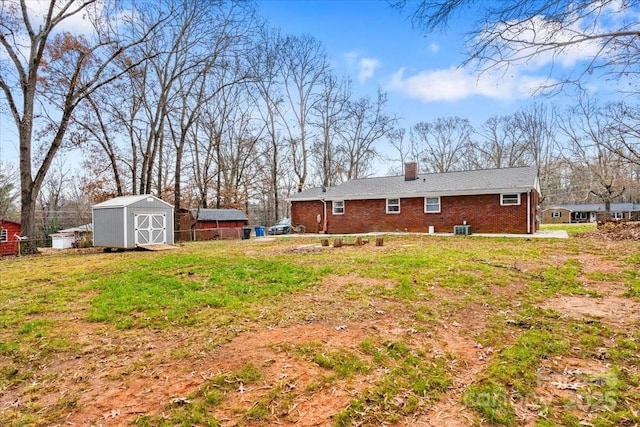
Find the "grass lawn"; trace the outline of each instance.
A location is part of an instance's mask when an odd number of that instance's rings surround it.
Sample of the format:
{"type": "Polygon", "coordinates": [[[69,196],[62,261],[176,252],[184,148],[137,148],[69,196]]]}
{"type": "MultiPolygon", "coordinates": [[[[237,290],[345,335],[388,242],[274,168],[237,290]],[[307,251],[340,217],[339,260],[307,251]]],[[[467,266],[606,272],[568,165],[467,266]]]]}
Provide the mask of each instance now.
{"type": "Polygon", "coordinates": [[[184,244],[175,251],[107,253],[75,250],[0,260],[0,426],[101,425],[165,426],[378,426],[382,425],[629,426],[640,424],[640,245],[629,241],[611,242],[577,236],[587,229],[571,228],[569,239],[541,239],[386,235],[383,247],[321,247],[318,238],[288,237],[184,244]]]}

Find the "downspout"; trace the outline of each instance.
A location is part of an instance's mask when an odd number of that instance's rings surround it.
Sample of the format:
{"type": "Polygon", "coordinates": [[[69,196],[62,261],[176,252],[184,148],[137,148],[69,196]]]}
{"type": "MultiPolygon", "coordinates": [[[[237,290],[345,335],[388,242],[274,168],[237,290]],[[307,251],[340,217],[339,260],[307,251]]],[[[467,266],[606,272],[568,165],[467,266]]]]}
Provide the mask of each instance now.
{"type": "Polygon", "coordinates": [[[531,190],[529,190],[527,194],[527,234],[531,234],[531,190]]]}
{"type": "Polygon", "coordinates": [[[325,200],[324,199],[320,199],[323,204],[323,219],[322,234],[326,234],[327,224],[327,205],[325,200]]]}

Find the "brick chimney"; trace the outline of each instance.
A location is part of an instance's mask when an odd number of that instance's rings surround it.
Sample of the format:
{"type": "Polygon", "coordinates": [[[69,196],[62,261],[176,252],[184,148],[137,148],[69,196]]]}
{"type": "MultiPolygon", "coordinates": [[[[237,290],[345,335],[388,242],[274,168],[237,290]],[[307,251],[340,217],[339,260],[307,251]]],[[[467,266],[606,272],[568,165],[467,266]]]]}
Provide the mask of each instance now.
{"type": "Polygon", "coordinates": [[[404,173],[405,181],[409,181],[416,180],[418,177],[418,171],[417,162],[408,162],[404,164],[404,173]]]}

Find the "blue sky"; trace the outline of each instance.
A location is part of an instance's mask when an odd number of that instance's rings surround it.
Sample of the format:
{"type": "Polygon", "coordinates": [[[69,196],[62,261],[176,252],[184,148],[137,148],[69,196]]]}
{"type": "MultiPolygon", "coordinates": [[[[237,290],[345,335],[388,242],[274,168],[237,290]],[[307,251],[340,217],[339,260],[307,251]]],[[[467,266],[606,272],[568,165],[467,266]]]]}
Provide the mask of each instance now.
{"type": "Polygon", "coordinates": [[[260,14],[285,33],[298,34],[309,33],[324,44],[336,74],[340,76],[347,74],[352,78],[356,93],[374,95],[378,87],[388,92],[389,100],[389,112],[401,116],[401,126],[409,127],[420,121],[432,121],[438,117],[457,116],[469,119],[474,126],[478,126],[491,116],[509,114],[528,102],[533,102],[526,89],[532,80],[531,76],[516,75],[513,79],[487,75],[480,75],[457,68],[464,59],[464,38],[471,25],[469,17],[462,17],[455,22],[455,27],[441,33],[425,35],[421,30],[413,27],[406,17],[383,1],[371,0],[262,0],[258,2],[260,14]]]}
{"type": "MultiPolygon", "coordinates": [[[[458,67],[464,59],[464,40],[475,16],[458,16],[447,31],[425,35],[421,30],[414,28],[406,17],[382,0],[257,0],[259,14],[284,33],[295,34],[309,33],[324,44],[336,76],[351,76],[355,94],[374,96],[379,87],[388,93],[388,112],[401,118],[400,126],[408,128],[420,121],[432,121],[439,117],[457,116],[469,119],[473,126],[478,127],[491,116],[511,114],[523,106],[534,102],[553,103],[561,106],[573,103],[575,98],[565,95],[548,98],[532,96],[531,89],[548,77],[552,58],[541,56],[511,68],[507,73],[488,72],[481,74],[458,67]]],[[[583,45],[556,58],[554,71],[569,72],[600,48],[595,41],[591,46],[583,45]]],[[[18,154],[15,131],[8,116],[0,114],[0,155],[17,162],[18,154]]],[[[615,82],[594,80],[589,83],[601,100],[616,91],[615,82]]],[[[640,23],[640,12],[635,10],[636,15],[628,15],[621,17],[640,23]]],[[[556,40],[564,35],[553,33],[556,40]]]]}

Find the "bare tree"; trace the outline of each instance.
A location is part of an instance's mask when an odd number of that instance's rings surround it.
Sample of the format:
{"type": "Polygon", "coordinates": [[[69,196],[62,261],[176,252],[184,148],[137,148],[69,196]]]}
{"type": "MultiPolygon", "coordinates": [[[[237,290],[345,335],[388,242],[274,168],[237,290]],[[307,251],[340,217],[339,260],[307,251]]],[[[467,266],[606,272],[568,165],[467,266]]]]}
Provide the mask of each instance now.
{"type": "Polygon", "coordinates": [[[480,138],[472,143],[475,154],[474,159],[477,167],[482,168],[499,168],[521,166],[527,165],[527,146],[524,141],[521,133],[521,129],[516,125],[514,116],[496,116],[488,119],[480,128],[476,133],[480,138]]]}
{"type": "Polygon", "coordinates": [[[60,214],[65,198],[66,189],[71,182],[71,171],[66,167],[62,161],[56,160],[52,166],[51,173],[48,174],[41,191],[38,195],[39,218],[40,220],[39,229],[37,232],[35,240],[42,244],[49,234],[59,231],[61,221],[60,214]]]}
{"type": "Polygon", "coordinates": [[[387,114],[385,108],[387,101],[387,94],[379,89],[375,101],[368,96],[347,102],[344,121],[338,132],[340,134],[341,140],[337,148],[346,180],[363,178],[367,176],[373,161],[377,155],[375,143],[388,135],[394,129],[397,119],[387,114]]]}
{"type": "Polygon", "coordinates": [[[618,156],[635,165],[640,166],[640,129],[637,124],[640,123],[640,106],[617,102],[605,106],[603,112],[606,116],[610,125],[608,130],[613,134],[612,138],[605,141],[607,149],[611,150],[618,156]]]}
{"type": "Polygon", "coordinates": [[[102,199],[104,194],[111,197],[124,195],[125,189],[122,160],[124,156],[118,143],[117,133],[120,128],[110,113],[110,108],[118,108],[111,104],[110,96],[104,96],[104,91],[96,91],[95,93],[87,97],[85,102],[77,108],[68,132],[70,136],[86,143],[81,146],[85,157],[83,164],[83,169],[91,171],[93,184],[92,193],[102,199]]]}
{"type": "MultiPolygon", "coordinates": [[[[633,78],[639,73],[640,53],[637,47],[637,37],[640,32],[640,23],[637,19],[638,1],[598,0],[559,1],[555,0],[513,0],[500,2],[465,0],[443,1],[426,1],[388,0],[389,5],[407,12],[412,22],[427,31],[442,30],[459,15],[472,13],[478,18],[468,37],[468,62],[476,62],[483,71],[490,68],[508,71],[509,67],[542,60],[551,60],[558,64],[569,61],[577,55],[587,60],[570,67],[565,67],[566,73],[560,80],[549,79],[548,86],[561,85],[568,82],[581,84],[586,77],[599,73],[612,77],[633,78]]],[[[559,67],[554,67],[552,71],[557,72],[559,67]]]]}
{"type": "Polygon", "coordinates": [[[555,108],[550,108],[542,104],[537,103],[522,109],[515,113],[514,118],[514,123],[526,148],[527,158],[527,164],[536,166],[540,177],[540,182],[542,197],[542,201],[544,201],[545,193],[548,183],[554,180],[557,172],[555,169],[556,161],[559,156],[559,146],[556,136],[558,129],[558,114],[555,108]]]}
{"type": "Polygon", "coordinates": [[[388,134],[387,138],[391,146],[397,153],[398,157],[394,158],[390,156],[389,160],[398,162],[397,167],[390,167],[390,174],[397,174],[401,173],[405,163],[411,158],[410,149],[410,144],[408,138],[405,138],[406,134],[406,128],[397,128],[388,134]]]}
{"type": "Polygon", "coordinates": [[[470,137],[473,129],[468,120],[457,117],[449,117],[447,118],[439,118],[432,122],[418,122],[412,129],[412,134],[416,140],[416,144],[420,150],[420,154],[421,170],[433,172],[446,172],[459,170],[470,144],[470,137]]]}
{"type": "Polygon", "coordinates": [[[0,162],[0,218],[17,219],[19,212],[15,204],[15,202],[17,195],[15,183],[18,183],[18,173],[17,169],[7,164],[0,162]]]}
{"type": "Polygon", "coordinates": [[[283,38],[278,31],[263,26],[253,48],[254,54],[248,57],[252,74],[252,83],[256,89],[248,92],[259,106],[258,113],[265,125],[263,140],[265,147],[266,164],[268,169],[268,183],[265,184],[271,203],[267,202],[267,205],[273,205],[273,209],[267,208],[266,221],[278,221],[281,215],[280,198],[280,185],[282,174],[288,163],[283,158],[284,145],[278,121],[279,117],[279,111],[283,111],[284,98],[282,92],[282,67],[281,46],[283,42],[283,38]]]}
{"type": "MultiPolygon", "coordinates": [[[[0,55],[9,60],[0,62],[0,87],[4,94],[3,101],[7,105],[18,132],[20,157],[21,202],[21,222],[23,231],[29,238],[34,235],[34,217],[37,198],[47,173],[64,140],[71,117],[76,107],[94,91],[120,77],[125,70],[112,67],[116,59],[129,51],[161,24],[167,15],[160,16],[158,20],[135,36],[110,31],[113,20],[106,19],[108,14],[110,18],[115,18],[115,11],[109,9],[112,3],[93,0],[78,1],[72,0],[44,3],[33,3],[26,0],[13,1],[3,1],[0,6],[0,55]],[[85,16],[93,24],[94,34],[85,36],[56,32],[65,22],[85,16]],[[32,155],[35,131],[41,123],[42,118],[50,136],[41,148],[44,153],[40,162],[36,165],[32,155]],[[48,104],[46,111],[42,106],[45,99],[48,104]],[[31,7],[44,7],[39,12],[31,7]]],[[[35,241],[29,240],[27,252],[37,252],[35,241]]],[[[128,26],[125,19],[117,19],[121,29],[128,26]]],[[[130,64],[132,68],[148,58],[144,57],[130,64]]]]}
{"type": "Polygon", "coordinates": [[[290,145],[294,172],[298,180],[297,188],[300,193],[303,189],[308,176],[309,164],[308,154],[310,139],[310,129],[309,124],[313,108],[318,100],[318,92],[323,79],[329,68],[327,58],[321,43],[308,34],[301,36],[287,36],[282,43],[282,56],[283,66],[281,70],[284,84],[288,109],[279,111],[285,127],[290,145]]]}
{"type": "Polygon", "coordinates": [[[177,102],[167,118],[175,154],[173,198],[175,211],[175,223],[178,231],[180,210],[182,203],[182,189],[183,157],[187,142],[195,142],[190,138],[193,129],[197,130],[196,124],[204,107],[218,92],[244,83],[249,74],[241,57],[246,55],[247,34],[252,22],[252,9],[245,9],[232,3],[228,6],[223,3],[213,2],[203,11],[201,1],[194,8],[192,13],[197,17],[189,25],[189,38],[188,49],[190,56],[186,59],[192,64],[187,73],[181,73],[178,77],[176,92],[177,102]]]}
{"type": "MultiPolygon", "coordinates": [[[[199,75],[207,54],[204,48],[210,34],[204,31],[205,25],[216,28],[208,22],[211,1],[203,4],[185,3],[175,12],[171,20],[156,37],[150,39],[139,49],[138,55],[152,57],[138,71],[137,77],[140,81],[140,90],[137,94],[141,99],[140,121],[144,126],[144,133],[139,141],[139,156],[141,162],[138,190],[140,194],[150,193],[154,187],[157,195],[161,196],[164,190],[162,185],[166,128],[169,115],[174,108],[179,110],[180,106],[172,105],[180,102],[181,79],[186,80],[186,76],[199,75]]],[[[155,15],[164,9],[165,5],[161,1],[157,6],[148,8],[142,20],[155,21],[155,15]]]]}
{"type": "Polygon", "coordinates": [[[609,148],[617,145],[615,134],[611,132],[611,125],[606,114],[599,108],[584,99],[579,105],[568,112],[569,117],[561,123],[561,129],[570,142],[563,152],[563,155],[572,166],[572,172],[582,179],[586,190],[590,195],[594,195],[605,204],[605,210],[609,215],[611,204],[625,192],[625,159],[609,148]]]}
{"type": "Polygon", "coordinates": [[[317,120],[314,124],[319,128],[320,134],[313,147],[313,152],[321,183],[326,187],[333,185],[338,181],[338,165],[335,158],[336,148],[336,138],[345,119],[345,112],[349,106],[350,90],[350,80],[339,81],[332,73],[326,73],[322,80],[322,90],[314,109],[317,120]]]}

